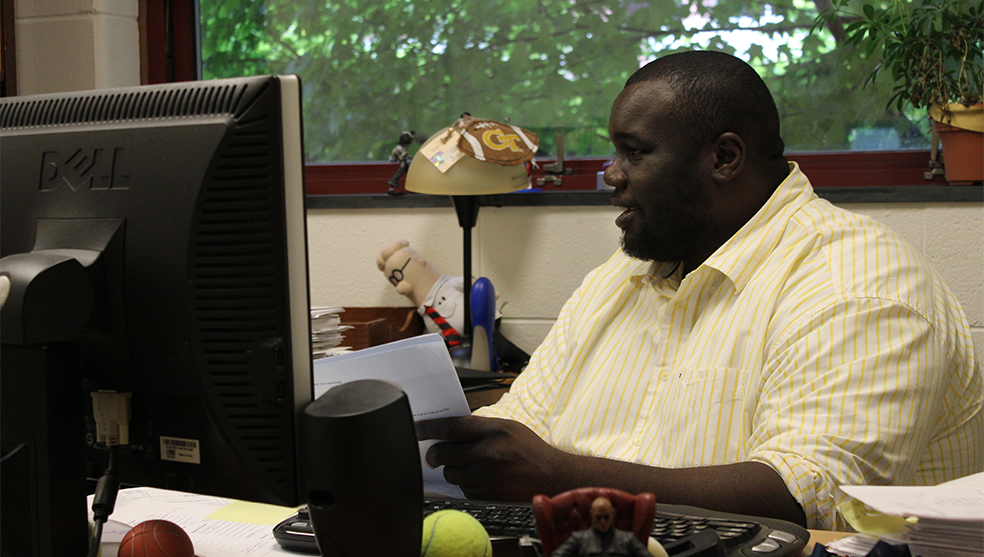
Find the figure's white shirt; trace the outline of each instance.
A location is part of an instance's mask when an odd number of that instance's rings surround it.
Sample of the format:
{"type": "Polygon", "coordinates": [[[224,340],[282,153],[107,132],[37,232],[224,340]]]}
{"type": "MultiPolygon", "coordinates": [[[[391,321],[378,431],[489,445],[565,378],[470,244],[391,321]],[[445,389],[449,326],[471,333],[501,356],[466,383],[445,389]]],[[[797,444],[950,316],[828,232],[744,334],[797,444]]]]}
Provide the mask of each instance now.
{"type": "Polygon", "coordinates": [[[463,304],[463,296],[464,282],[461,276],[453,277],[443,273],[437,280],[428,293],[424,301],[417,310],[423,318],[427,332],[440,332],[435,324],[425,313],[425,307],[432,307],[460,334],[464,334],[464,322],[463,311],[458,311],[458,306],[463,304]]]}

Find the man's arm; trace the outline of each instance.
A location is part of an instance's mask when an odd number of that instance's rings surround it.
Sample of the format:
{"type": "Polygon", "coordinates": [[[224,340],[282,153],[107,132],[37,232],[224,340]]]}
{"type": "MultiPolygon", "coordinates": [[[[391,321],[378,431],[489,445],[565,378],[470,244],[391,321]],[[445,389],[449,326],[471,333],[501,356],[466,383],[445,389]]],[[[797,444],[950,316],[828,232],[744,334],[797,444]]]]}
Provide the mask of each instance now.
{"type": "Polygon", "coordinates": [[[427,453],[427,463],[432,466],[445,465],[444,475],[449,482],[460,486],[467,496],[474,499],[528,501],[536,494],[554,495],[577,487],[596,486],[614,487],[630,493],[653,492],[660,503],[690,505],[729,512],[782,519],[806,526],[805,515],[777,472],[761,462],[745,462],[716,466],[674,469],[661,468],[601,458],[574,455],[552,447],[523,424],[510,420],[470,416],[426,421],[417,424],[418,438],[450,441],[432,446],[427,453]]]}

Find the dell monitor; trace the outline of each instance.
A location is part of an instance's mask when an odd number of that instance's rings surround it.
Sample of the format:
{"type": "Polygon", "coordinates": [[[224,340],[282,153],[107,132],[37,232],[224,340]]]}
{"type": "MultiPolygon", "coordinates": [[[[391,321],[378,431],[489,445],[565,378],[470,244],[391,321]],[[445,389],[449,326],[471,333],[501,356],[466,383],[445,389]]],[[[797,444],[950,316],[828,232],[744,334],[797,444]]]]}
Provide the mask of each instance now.
{"type": "Polygon", "coordinates": [[[294,76],[265,76],[0,99],[0,353],[2,452],[3,555],[78,555],[79,536],[85,544],[87,478],[98,477],[107,466],[107,445],[118,442],[115,471],[120,482],[292,506],[302,503],[295,424],[312,395],[309,304],[299,80],[294,76]],[[94,401],[109,415],[97,425],[94,401]]]}

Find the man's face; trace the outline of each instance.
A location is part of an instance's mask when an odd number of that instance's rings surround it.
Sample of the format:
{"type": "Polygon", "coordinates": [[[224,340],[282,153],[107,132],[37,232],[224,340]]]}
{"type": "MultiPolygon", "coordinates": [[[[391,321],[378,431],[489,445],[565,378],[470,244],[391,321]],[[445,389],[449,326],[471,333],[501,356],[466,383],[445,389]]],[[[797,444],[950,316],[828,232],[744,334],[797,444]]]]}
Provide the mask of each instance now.
{"type": "Polygon", "coordinates": [[[611,503],[606,499],[600,498],[592,504],[591,508],[592,524],[594,529],[601,533],[604,533],[611,529],[613,522],[613,509],[611,503]]]}
{"type": "Polygon", "coordinates": [[[707,178],[701,175],[698,159],[702,151],[683,133],[684,122],[679,122],[674,110],[678,102],[672,89],[662,81],[636,83],[626,88],[615,101],[610,114],[609,132],[617,153],[604,174],[605,182],[614,187],[613,204],[625,209],[615,222],[623,230],[622,247],[629,256],[648,261],[678,261],[696,255],[704,242],[710,205],[707,178]]]}

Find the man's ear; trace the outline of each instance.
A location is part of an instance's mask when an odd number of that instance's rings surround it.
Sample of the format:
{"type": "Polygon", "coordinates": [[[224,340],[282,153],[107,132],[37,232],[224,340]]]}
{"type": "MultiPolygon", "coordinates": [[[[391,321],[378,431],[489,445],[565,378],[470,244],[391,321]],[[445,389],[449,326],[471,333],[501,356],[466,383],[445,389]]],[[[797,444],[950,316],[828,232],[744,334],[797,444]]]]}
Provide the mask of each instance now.
{"type": "Polygon", "coordinates": [[[712,176],[717,183],[724,183],[732,180],[741,173],[747,153],[745,144],[741,137],[732,132],[727,132],[720,135],[714,143],[714,165],[712,176]]]}

